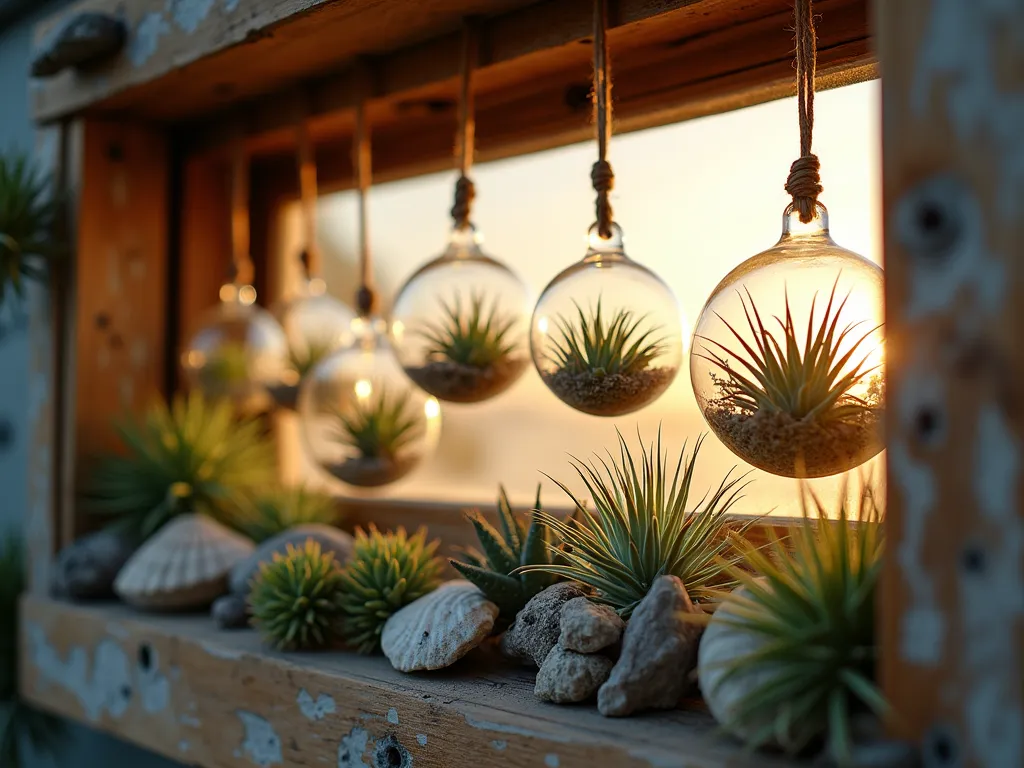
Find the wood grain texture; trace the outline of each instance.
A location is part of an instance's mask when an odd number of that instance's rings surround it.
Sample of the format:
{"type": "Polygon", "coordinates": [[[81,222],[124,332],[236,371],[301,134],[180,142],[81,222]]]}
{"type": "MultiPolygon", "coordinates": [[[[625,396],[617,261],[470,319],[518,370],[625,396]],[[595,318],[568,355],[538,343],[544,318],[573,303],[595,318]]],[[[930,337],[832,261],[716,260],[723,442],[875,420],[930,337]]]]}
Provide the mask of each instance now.
{"type": "Polygon", "coordinates": [[[875,9],[882,65],[888,412],[888,537],[882,608],[882,676],[899,719],[893,724],[902,735],[923,741],[926,766],[1024,766],[1024,510],[1024,347],[1019,340],[1024,314],[1024,2],[981,4],[927,0],[879,1],[875,9]]]}
{"type": "Polygon", "coordinates": [[[265,650],[254,632],[217,632],[208,618],[144,616],[121,607],[79,607],[31,597],[22,603],[21,692],[33,704],[140,744],[169,757],[206,768],[294,766],[461,768],[492,766],[579,768],[665,768],[771,768],[786,764],[764,756],[745,756],[737,745],[714,734],[710,716],[699,710],[679,710],[626,719],[603,719],[592,706],[561,707],[537,701],[532,692],[534,672],[506,663],[481,648],[451,669],[429,674],[401,675],[383,657],[362,657],[342,652],[285,655],[265,650]]]}

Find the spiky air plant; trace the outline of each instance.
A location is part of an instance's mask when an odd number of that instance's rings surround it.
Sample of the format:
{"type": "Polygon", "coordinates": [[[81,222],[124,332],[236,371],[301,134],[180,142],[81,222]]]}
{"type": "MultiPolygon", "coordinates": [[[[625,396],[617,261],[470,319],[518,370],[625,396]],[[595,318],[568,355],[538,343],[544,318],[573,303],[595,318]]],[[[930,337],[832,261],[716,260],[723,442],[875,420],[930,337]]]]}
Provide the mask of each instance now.
{"type": "Polygon", "coordinates": [[[476,511],[467,512],[466,517],[475,529],[482,552],[467,550],[463,552],[464,562],[452,559],[450,564],[483,592],[489,600],[499,606],[499,616],[495,626],[498,631],[507,626],[532,597],[555,582],[557,576],[543,571],[515,572],[522,566],[550,565],[552,561],[547,526],[540,520],[541,504],[541,488],[538,484],[536,501],[528,523],[514,514],[504,487],[499,487],[498,514],[501,533],[493,527],[476,511]]]}
{"type": "Polygon", "coordinates": [[[209,360],[200,373],[204,383],[209,385],[212,390],[246,384],[250,379],[249,366],[249,352],[244,344],[236,342],[229,342],[221,345],[215,352],[211,353],[209,360]]]}
{"type": "Polygon", "coordinates": [[[60,246],[54,239],[54,227],[59,206],[53,194],[50,179],[33,167],[27,154],[7,152],[0,154],[0,308],[4,303],[6,296],[12,295],[18,299],[24,298],[26,280],[45,281],[47,274],[47,262],[60,254],[60,246]]]}
{"type": "Polygon", "coordinates": [[[314,367],[337,347],[336,343],[313,339],[301,345],[290,345],[288,353],[288,361],[291,368],[299,375],[300,379],[310,372],[314,367]]]}
{"type": "Polygon", "coordinates": [[[421,528],[410,537],[402,526],[392,532],[381,533],[371,524],[366,532],[357,527],[352,558],[342,572],[342,633],[346,644],[365,655],[379,651],[381,634],[386,621],[397,610],[433,590],[439,585],[442,561],[434,555],[439,545],[438,539],[427,544],[425,529],[421,528]]]}
{"type": "Polygon", "coordinates": [[[875,366],[867,364],[872,350],[865,350],[868,340],[881,326],[864,330],[862,321],[839,326],[839,319],[850,294],[836,304],[837,277],[822,317],[815,318],[816,294],[812,301],[806,331],[797,331],[787,294],[785,301],[785,319],[775,318],[780,327],[775,332],[766,327],[750,292],[740,294],[749,336],[718,315],[735,339],[736,347],[702,337],[703,351],[694,353],[710,362],[723,375],[710,374],[719,394],[709,402],[705,414],[716,433],[727,445],[756,466],[780,474],[799,477],[817,477],[844,471],[856,466],[881,449],[881,439],[877,429],[883,405],[871,392],[882,392],[875,366]],[[850,393],[863,382],[869,383],[867,400],[850,393]]]}
{"type": "Polygon", "coordinates": [[[34,753],[56,756],[66,737],[64,724],[61,720],[34,709],[20,699],[17,691],[19,638],[19,620],[18,601],[27,584],[22,541],[19,536],[7,531],[0,539],[0,765],[4,768],[19,768],[28,762],[23,762],[23,746],[30,744],[34,753]]]}
{"type": "Polygon", "coordinates": [[[266,540],[284,531],[299,525],[314,523],[333,525],[339,521],[338,507],[332,496],[301,485],[290,487],[276,487],[263,492],[241,511],[237,520],[237,528],[258,543],[266,540]]]}
{"type": "Polygon", "coordinates": [[[357,400],[352,414],[336,411],[337,427],[335,434],[338,440],[354,448],[361,458],[396,460],[402,450],[419,437],[421,430],[419,419],[410,404],[411,396],[407,390],[393,396],[382,387],[368,398],[357,400]]]}
{"type": "Polygon", "coordinates": [[[341,568],[332,552],[323,553],[319,543],[310,539],[301,547],[287,546],[286,554],[274,553],[272,562],[261,564],[248,598],[252,622],[270,644],[281,650],[309,650],[328,647],[338,642],[342,587],[341,568]]]}
{"type": "Polygon", "coordinates": [[[163,401],[154,403],[141,419],[129,418],[116,426],[124,448],[122,453],[101,457],[91,474],[85,500],[94,512],[116,518],[116,524],[125,526],[142,537],[148,537],[175,515],[186,512],[203,512],[231,527],[238,527],[238,520],[253,497],[275,474],[275,452],[260,423],[252,419],[237,419],[230,402],[208,402],[196,391],[186,396],[177,396],[170,407],[163,401]]]}
{"type": "Polygon", "coordinates": [[[833,758],[842,766],[850,761],[853,717],[865,712],[884,717],[889,709],[875,680],[878,651],[875,614],[884,538],[879,511],[869,480],[864,482],[856,510],[849,509],[846,483],[841,490],[838,511],[831,513],[811,491],[801,484],[803,522],[792,527],[785,542],[774,535],[765,549],[737,537],[736,544],[755,574],[731,566],[731,575],[743,585],[740,590],[720,597],[724,602],[709,623],[702,640],[699,667],[701,686],[713,714],[725,728],[744,739],[753,748],[771,744],[794,754],[825,740],[833,758]]]}
{"type": "Polygon", "coordinates": [[[596,509],[593,515],[566,485],[553,479],[575,504],[577,514],[565,521],[543,512],[539,519],[560,536],[563,546],[558,549],[549,544],[549,549],[564,560],[559,564],[523,566],[520,573],[547,572],[588,585],[596,591],[595,600],[610,606],[627,619],[658,577],[666,574],[679,577],[693,600],[705,602],[736,583],[729,570],[742,560],[732,546],[729,532],[734,526],[726,517],[744,489],[743,477],[734,477],[731,469],[714,490],[688,509],[692,479],[703,437],[699,438],[688,456],[684,445],[673,472],[666,451],[662,450],[660,429],[656,444],[647,447],[641,442],[641,459],[637,462],[618,430],[619,453],[587,464],[574,458],[572,463],[596,509]]]}

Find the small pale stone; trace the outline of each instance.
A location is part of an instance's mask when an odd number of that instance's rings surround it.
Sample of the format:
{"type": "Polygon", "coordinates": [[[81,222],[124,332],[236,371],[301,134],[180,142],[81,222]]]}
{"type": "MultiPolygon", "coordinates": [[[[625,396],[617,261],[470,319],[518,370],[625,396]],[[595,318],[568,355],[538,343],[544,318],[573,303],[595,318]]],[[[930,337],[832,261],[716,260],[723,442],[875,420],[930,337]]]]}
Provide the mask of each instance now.
{"type": "Polygon", "coordinates": [[[557,703],[574,703],[583,702],[594,696],[600,687],[607,679],[613,667],[613,662],[605,656],[598,654],[584,654],[555,646],[549,653],[538,673],[535,685],[535,695],[540,699],[557,703]]]}
{"type": "Polygon", "coordinates": [[[452,664],[478,645],[489,636],[499,612],[498,606],[488,600],[476,586],[465,580],[456,580],[442,584],[439,588],[397,611],[385,623],[381,638],[382,650],[395,669],[404,672],[441,669],[452,664]]]}
{"type": "Polygon", "coordinates": [[[594,653],[614,645],[620,640],[625,626],[623,620],[608,606],[598,605],[583,597],[571,599],[563,605],[561,611],[559,644],[562,648],[584,654],[594,653]]]}
{"type": "Polygon", "coordinates": [[[562,606],[571,599],[585,596],[584,590],[573,582],[561,582],[547,588],[531,598],[523,609],[517,614],[513,623],[502,637],[500,646],[502,653],[511,658],[533,662],[537,667],[541,666],[552,648],[557,644],[560,634],[560,620],[562,606]]]}
{"type": "Polygon", "coordinates": [[[109,598],[114,596],[113,583],[118,573],[137,548],[139,541],[128,533],[110,529],[105,529],[88,535],[74,542],[60,551],[54,564],[51,581],[51,593],[56,597],[84,600],[109,598]]]}
{"type": "Polygon", "coordinates": [[[670,709],[675,707],[689,686],[689,674],[696,662],[701,627],[682,619],[683,614],[699,612],[693,605],[681,580],[674,576],[663,576],[658,578],[635,610],[624,632],[621,655],[608,680],[599,690],[598,709],[604,716],[626,716],[635,712],[652,709],[670,709]]]}
{"type": "Polygon", "coordinates": [[[352,554],[354,541],[351,535],[332,526],[314,523],[297,526],[282,532],[261,543],[253,553],[232,570],[229,580],[229,592],[244,597],[249,594],[251,581],[259,571],[260,563],[271,561],[275,553],[285,555],[288,545],[301,548],[309,538],[318,543],[324,553],[333,553],[337,562],[342,566],[349,560],[352,554]]]}
{"type": "Polygon", "coordinates": [[[245,598],[237,595],[229,594],[217,599],[213,604],[211,614],[217,627],[221,629],[240,629],[248,627],[248,613],[245,598]]]}

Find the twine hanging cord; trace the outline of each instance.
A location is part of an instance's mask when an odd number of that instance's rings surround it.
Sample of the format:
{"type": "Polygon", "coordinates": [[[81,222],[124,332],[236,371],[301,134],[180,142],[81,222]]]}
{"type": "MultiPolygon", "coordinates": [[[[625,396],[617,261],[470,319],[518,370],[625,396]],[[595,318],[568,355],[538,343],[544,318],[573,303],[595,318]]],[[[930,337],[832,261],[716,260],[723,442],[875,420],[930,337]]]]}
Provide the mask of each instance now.
{"type": "Polygon", "coordinates": [[[459,125],[456,143],[456,159],[460,172],[455,188],[454,202],[451,212],[455,228],[461,230],[469,228],[473,202],[476,196],[475,185],[470,177],[475,149],[475,117],[473,83],[473,74],[478,58],[478,23],[472,19],[468,19],[464,22],[460,78],[459,125]]]}
{"type": "Polygon", "coordinates": [[[302,214],[304,245],[299,257],[305,273],[308,278],[318,277],[320,273],[320,256],[316,239],[317,174],[314,151],[306,122],[306,114],[302,113],[296,125],[297,153],[297,161],[300,185],[300,202],[302,214]]]}
{"type": "Polygon", "coordinates": [[[248,161],[243,140],[238,137],[232,147],[231,212],[231,233],[232,259],[228,273],[229,280],[239,286],[251,284],[254,278],[254,268],[249,251],[250,247],[249,192],[248,161]]]}
{"type": "Polygon", "coordinates": [[[816,35],[812,0],[795,0],[795,42],[800,143],[800,157],[792,163],[785,187],[786,192],[791,195],[795,209],[799,212],[800,220],[806,224],[814,218],[818,198],[822,191],[819,174],[820,164],[817,156],[811,152],[813,132],[814,111],[814,93],[816,62],[816,35]]]}
{"type": "Polygon", "coordinates": [[[357,310],[362,317],[370,317],[376,306],[376,295],[373,284],[372,255],[369,240],[368,197],[372,174],[372,153],[369,129],[366,116],[366,104],[369,93],[369,73],[366,64],[362,64],[358,75],[359,81],[359,92],[356,110],[356,121],[353,148],[353,164],[355,168],[358,193],[360,272],[361,283],[356,296],[357,310]]]}
{"type": "Polygon", "coordinates": [[[598,234],[604,239],[608,239],[612,236],[613,213],[608,195],[614,186],[614,173],[611,165],[607,159],[607,154],[611,136],[612,114],[610,72],[610,67],[606,37],[607,21],[607,0],[595,0],[594,14],[594,94],[598,147],[598,161],[592,166],[591,177],[592,185],[597,194],[595,210],[598,234]]]}

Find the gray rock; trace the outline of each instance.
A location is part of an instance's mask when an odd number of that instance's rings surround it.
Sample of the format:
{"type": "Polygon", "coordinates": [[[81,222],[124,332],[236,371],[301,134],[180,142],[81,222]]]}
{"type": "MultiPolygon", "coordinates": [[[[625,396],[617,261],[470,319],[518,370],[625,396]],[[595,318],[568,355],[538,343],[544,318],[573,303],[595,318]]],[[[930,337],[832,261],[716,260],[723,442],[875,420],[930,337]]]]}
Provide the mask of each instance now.
{"type": "Polygon", "coordinates": [[[571,599],[585,596],[585,592],[579,585],[569,582],[561,582],[547,588],[534,596],[516,616],[513,623],[502,637],[500,648],[503,654],[511,658],[526,661],[532,661],[537,667],[541,666],[552,648],[557,644],[560,634],[560,617],[562,606],[571,599]]]}
{"type": "Polygon", "coordinates": [[[102,599],[114,597],[113,584],[118,573],[140,544],[138,538],[131,534],[113,529],[106,529],[88,535],[74,542],[59,553],[56,559],[51,577],[51,592],[55,597],[79,600],[102,599]]]}
{"type": "Polygon", "coordinates": [[[246,598],[233,594],[228,594],[217,599],[212,605],[211,614],[218,629],[242,629],[248,627],[248,612],[246,598]]]}
{"type": "Polygon", "coordinates": [[[540,699],[557,703],[576,703],[586,701],[595,695],[600,687],[607,679],[613,667],[613,662],[605,656],[598,654],[583,654],[555,646],[548,654],[536,677],[535,694],[540,699]]]}
{"type": "Polygon", "coordinates": [[[599,690],[598,709],[604,716],[626,716],[637,711],[674,708],[690,685],[690,672],[695,666],[702,627],[681,619],[683,614],[700,612],[692,603],[682,582],[676,576],[662,576],[655,581],[650,590],[635,610],[625,630],[621,654],[608,680],[599,690]]]}
{"type": "Polygon", "coordinates": [[[267,540],[258,546],[253,554],[238,564],[232,571],[229,578],[229,589],[232,594],[244,597],[248,595],[251,581],[258,572],[260,563],[271,561],[274,553],[285,554],[289,544],[298,547],[303,545],[310,538],[319,543],[325,553],[333,552],[337,561],[342,564],[346,563],[352,555],[354,539],[351,535],[334,527],[321,524],[304,524],[285,531],[267,540]]]}
{"type": "Polygon", "coordinates": [[[562,648],[584,654],[595,653],[618,643],[625,627],[623,620],[608,606],[598,605],[583,597],[568,600],[562,607],[560,617],[560,629],[559,644],[562,648]]]}

